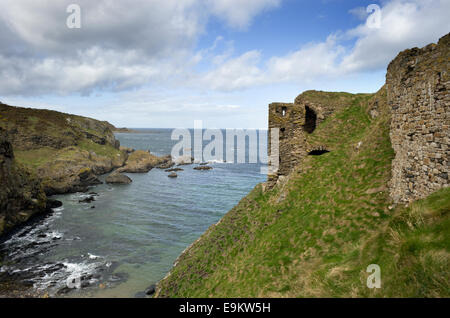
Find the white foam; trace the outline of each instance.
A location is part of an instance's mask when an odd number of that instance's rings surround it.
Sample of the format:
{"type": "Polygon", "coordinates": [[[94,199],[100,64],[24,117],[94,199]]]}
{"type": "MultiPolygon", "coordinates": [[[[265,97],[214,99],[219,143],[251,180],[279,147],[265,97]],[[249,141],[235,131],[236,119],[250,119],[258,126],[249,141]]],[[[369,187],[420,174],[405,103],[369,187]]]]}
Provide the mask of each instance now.
{"type": "Polygon", "coordinates": [[[88,254],[89,259],[90,259],[94,260],[99,258],[101,257],[96,255],[89,253],[88,254]]]}

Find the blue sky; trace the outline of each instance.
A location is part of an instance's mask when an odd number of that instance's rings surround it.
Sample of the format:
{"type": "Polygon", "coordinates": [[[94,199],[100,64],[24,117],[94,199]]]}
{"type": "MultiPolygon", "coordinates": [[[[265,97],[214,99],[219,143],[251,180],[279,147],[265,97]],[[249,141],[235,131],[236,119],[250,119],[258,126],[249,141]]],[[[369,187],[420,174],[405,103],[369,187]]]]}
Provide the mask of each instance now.
{"type": "Polygon", "coordinates": [[[0,49],[0,100],[11,105],[52,109],[107,120],[119,127],[192,127],[194,120],[203,120],[205,128],[267,128],[267,105],[274,101],[292,102],[297,95],[307,89],[356,92],[375,92],[383,85],[386,67],[400,50],[435,42],[450,30],[447,14],[450,10],[450,0],[396,0],[374,1],[338,0],[190,0],[182,1],[168,0],[98,1],[4,0],[0,6],[0,41],[4,44],[0,49]],[[71,3],[78,3],[81,9],[81,29],[68,29],[66,8],[71,3]],[[378,25],[368,24],[369,14],[366,9],[371,4],[378,4],[378,25]]]}

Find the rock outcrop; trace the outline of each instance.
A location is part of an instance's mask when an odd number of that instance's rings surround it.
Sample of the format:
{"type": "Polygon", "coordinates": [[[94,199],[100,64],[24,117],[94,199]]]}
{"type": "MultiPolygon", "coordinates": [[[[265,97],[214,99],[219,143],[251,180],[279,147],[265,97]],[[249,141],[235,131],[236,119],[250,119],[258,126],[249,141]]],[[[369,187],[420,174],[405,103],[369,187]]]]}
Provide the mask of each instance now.
{"type": "Polygon", "coordinates": [[[129,177],[123,174],[116,171],[115,171],[108,176],[105,181],[110,184],[130,184],[132,181],[129,177]]]}
{"type": "Polygon", "coordinates": [[[118,169],[117,168],[117,172],[140,173],[145,173],[156,167],[167,165],[167,163],[171,161],[171,156],[159,157],[151,154],[147,151],[141,150],[137,150],[130,154],[124,166],[118,169]]]}
{"type": "Polygon", "coordinates": [[[100,183],[96,176],[102,174],[107,173],[123,165],[128,155],[127,151],[121,151],[119,141],[115,139],[111,124],[104,121],[47,110],[42,110],[9,106],[0,103],[0,126],[7,130],[16,154],[16,160],[25,167],[37,175],[42,182],[45,192],[50,195],[70,192],[85,191],[88,186],[100,183]]]}
{"type": "Polygon", "coordinates": [[[25,222],[34,215],[48,211],[51,207],[55,206],[56,202],[52,201],[47,202],[46,196],[38,180],[16,163],[12,145],[5,130],[0,127],[0,225],[0,236],[7,233],[17,225],[25,222]]]}
{"type": "Polygon", "coordinates": [[[37,172],[41,179],[46,193],[50,195],[74,192],[85,192],[89,186],[95,185],[101,183],[96,176],[110,172],[116,168],[122,166],[126,157],[125,153],[117,152],[117,156],[111,156],[99,155],[73,146],[61,150],[56,154],[56,158],[44,164],[37,168],[37,172]]]}

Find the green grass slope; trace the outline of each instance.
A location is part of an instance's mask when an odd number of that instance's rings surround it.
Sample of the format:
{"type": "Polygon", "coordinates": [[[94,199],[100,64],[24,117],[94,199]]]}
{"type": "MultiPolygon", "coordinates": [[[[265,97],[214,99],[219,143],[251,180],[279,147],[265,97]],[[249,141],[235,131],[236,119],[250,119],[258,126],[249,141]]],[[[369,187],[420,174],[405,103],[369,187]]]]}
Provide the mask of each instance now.
{"type": "Polygon", "coordinates": [[[85,117],[48,110],[18,107],[11,106],[0,103],[0,126],[6,130],[13,145],[18,162],[34,170],[39,167],[54,160],[58,156],[63,153],[67,155],[66,148],[74,146],[84,151],[94,152],[98,155],[110,158],[115,158],[121,152],[117,149],[115,137],[111,129],[112,125],[108,123],[85,117]]]}
{"type": "Polygon", "coordinates": [[[408,207],[391,207],[386,184],[390,178],[391,162],[394,156],[389,137],[389,114],[386,103],[386,93],[383,87],[376,95],[355,95],[349,99],[349,104],[326,120],[308,137],[311,143],[326,144],[332,151],[321,156],[310,156],[281,184],[264,193],[262,186],[258,186],[222,219],[218,224],[213,226],[178,259],[169,276],[159,283],[157,296],[162,297],[418,297],[450,296],[449,253],[449,225],[450,189],[444,189],[408,207]],[[381,269],[381,289],[369,289],[366,284],[368,274],[366,270],[369,264],[378,264],[381,269]],[[379,115],[373,119],[368,115],[370,106],[377,102],[379,115]]]}

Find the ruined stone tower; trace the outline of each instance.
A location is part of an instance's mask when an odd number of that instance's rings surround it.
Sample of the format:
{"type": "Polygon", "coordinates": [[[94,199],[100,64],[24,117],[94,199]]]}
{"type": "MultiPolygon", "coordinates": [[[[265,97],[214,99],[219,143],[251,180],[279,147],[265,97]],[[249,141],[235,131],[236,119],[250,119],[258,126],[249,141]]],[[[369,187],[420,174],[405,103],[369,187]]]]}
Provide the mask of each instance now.
{"type": "MultiPolygon", "coordinates": [[[[401,52],[389,65],[386,77],[387,102],[391,111],[390,137],[395,156],[392,165],[392,177],[389,183],[390,195],[394,202],[410,202],[427,196],[440,188],[449,186],[450,118],[450,75],[449,71],[450,57],[450,33],[439,40],[438,44],[431,44],[421,49],[415,48],[401,52]]],[[[271,152],[272,128],[279,128],[279,150],[278,154],[279,169],[268,175],[268,187],[274,186],[281,176],[286,176],[299,164],[306,155],[325,150],[327,145],[309,145],[306,136],[314,131],[315,127],[337,110],[348,105],[340,103],[336,95],[345,93],[331,93],[307,91],[297,97],[293,103],[273,103],[269,105],[269,159],[274,162],[274,156],[271,152]],[[321,99],[315,98],[320,95],[321,99]]]]}
{"type": "Polygon", "coordinates": [[[415,48],[401,52],[389,65],[386,78],[388,104],[392,110],[391,118],[390,134],[392,146],[395,152],[395,158],[392,163],[392,178],[390,184],[390,194],[395,202],[408,202],[425,197],[436,190],[449,185],[449,176],[450,112],[450,76],[449,72],[450,56],[450,33],[439,40],[438,44],[431,44],[421,49],[415,48]]]}
{"type": "Polygon", "coordinates": [[[329,116],[338,108],[342,107],[338,99],[331,103],[322,103],[310,97],[315,94],[326,95],[332,95],[337,93],[327,93],[323,92],[307,91],[297,97],[293,103],[273,103],[269,105],[269,157],[271,161],[275,161],[271,152],[272,128],[279,128],[279,146],[278,161],[279,169],[268,176],[268,184],[270,188],[276,183],[280,176],[286,176],[299,164],[304,157],[310,153],[325,151],[326,145],[310,145],[306,139],[306,135],[312,133],[319,124],[329,116]]]}

